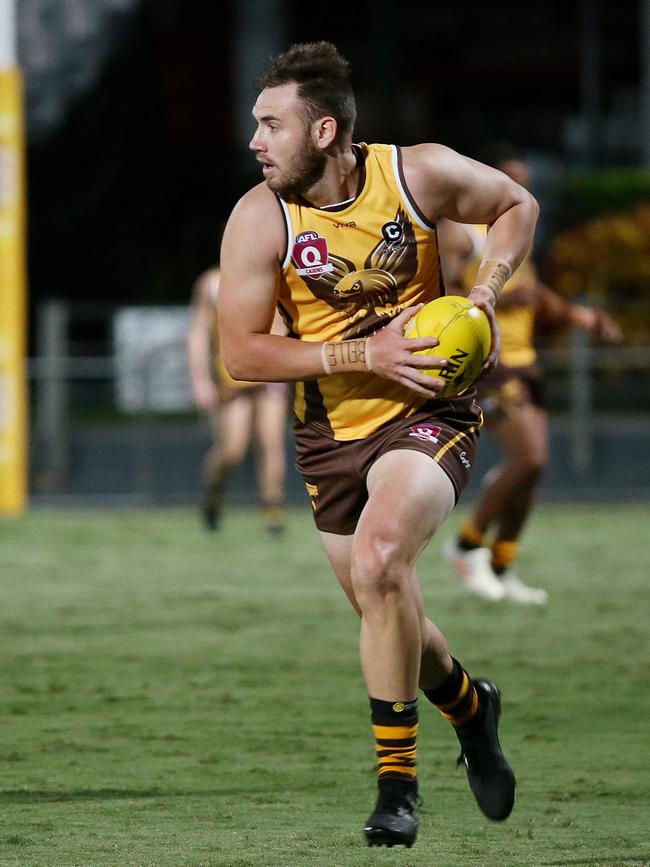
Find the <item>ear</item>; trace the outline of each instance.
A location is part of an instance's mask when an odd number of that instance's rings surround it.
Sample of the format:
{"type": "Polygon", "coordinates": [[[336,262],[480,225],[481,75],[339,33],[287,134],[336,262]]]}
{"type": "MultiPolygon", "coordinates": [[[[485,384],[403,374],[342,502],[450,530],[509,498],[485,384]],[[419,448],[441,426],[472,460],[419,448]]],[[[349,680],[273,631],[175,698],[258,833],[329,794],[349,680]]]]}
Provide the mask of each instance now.
{"type": "Polygon", "coordinates": [[[315,121],[312,126],[312,134],[316,145],[321,149],[325,149],[332,145],[336,137],[337,131],[337,122],[332,116],[324,116],[315,121]]]}

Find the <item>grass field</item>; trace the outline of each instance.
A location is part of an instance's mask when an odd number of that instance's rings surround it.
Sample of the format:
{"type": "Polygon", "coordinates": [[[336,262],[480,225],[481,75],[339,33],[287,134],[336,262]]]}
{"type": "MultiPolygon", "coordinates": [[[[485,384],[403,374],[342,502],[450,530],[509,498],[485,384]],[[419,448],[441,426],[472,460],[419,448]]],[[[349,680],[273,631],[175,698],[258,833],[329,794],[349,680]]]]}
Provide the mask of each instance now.
{"type": "MultiPolygon", "coordinates": [[[[647,506],[539,507],[526,534],[520,572],[551,591],[551,603],[543,609],[487,604],[465,594],[439,556],[441,537],[423,555],[420,571],[430,614],[444,629],[455,653],[473,673],[494,676],[504,695],[502,740],[519,778],[518,801],[506,824],[490,824],[477,810],[462,771],[455,766],[457,742],[446,723],[422,700],[419,760],[423,815],[419,839],[414,849],[367,849],[360,829],[374,802],[373,754],[366,697],[357,659],[357,623],[330,573],[307,510],[292,512],[285,537],[266,538],[253,511],[231,510],[218,537],[201,533],[193,512],[34,512],[22,519],[0,522],[1,610],[0,865],[20,867],[174,865],[377,867],[501,867],[505,865],[650,865],[649,543],[647,506]]],[[[461,511],[450,519],[445,536],[457,526],[461,511]]]]}

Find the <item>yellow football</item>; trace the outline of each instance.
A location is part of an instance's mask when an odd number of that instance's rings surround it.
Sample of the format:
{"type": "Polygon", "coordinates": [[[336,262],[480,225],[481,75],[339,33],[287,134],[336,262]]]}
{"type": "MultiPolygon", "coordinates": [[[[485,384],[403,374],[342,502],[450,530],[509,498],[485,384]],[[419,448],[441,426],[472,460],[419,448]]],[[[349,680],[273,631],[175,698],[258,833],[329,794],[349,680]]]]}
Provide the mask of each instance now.
{"type": "Polygon", "coordinates": [[[423,371],[429,375],[446,380],[448,384],[440,394],[445,397],[457,396],[469,388],[480,374],[491,347],[491,329],[486,314],[465,297],[449,295],[441,297],[427,303],[407,324],[404,332],[405,336],[412,338],[433,336],[438,338],[439,345],[429,350],[422,350],[417,353],[443,357],[449,362],[445,368],[433,367],[423,371]]]}

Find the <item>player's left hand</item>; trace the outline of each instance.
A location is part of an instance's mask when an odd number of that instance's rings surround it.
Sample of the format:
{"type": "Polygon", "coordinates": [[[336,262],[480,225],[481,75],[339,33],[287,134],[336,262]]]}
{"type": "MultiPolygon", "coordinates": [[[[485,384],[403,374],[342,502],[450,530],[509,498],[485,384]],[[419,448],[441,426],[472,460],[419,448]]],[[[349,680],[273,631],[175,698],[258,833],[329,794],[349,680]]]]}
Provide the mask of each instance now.
{"type": "Polygon", "coordinates": [[[487,317],[491,328],[492,340],[490,351],[483,367],[482,373],[488,372],[496,367],[498,363],[501,349],[501,335],[494,309],[494,297],[492,291],[486,287],[482,286],[477,286],[472,289],[467,298],[473,302],[475,306],[484,311],[487,317]]]}

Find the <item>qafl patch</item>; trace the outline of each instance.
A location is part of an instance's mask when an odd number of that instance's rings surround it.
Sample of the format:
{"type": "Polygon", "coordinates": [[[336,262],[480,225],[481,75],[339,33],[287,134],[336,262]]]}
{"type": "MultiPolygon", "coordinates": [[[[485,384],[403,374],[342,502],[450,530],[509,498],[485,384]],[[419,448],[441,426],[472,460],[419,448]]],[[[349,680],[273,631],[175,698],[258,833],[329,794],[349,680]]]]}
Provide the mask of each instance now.
{"type": "Polygon", "coordinates": [[[435,443],[439,442],[438,437],[441,432],[441,427],[439,426],[428,423],[423,423],[418,425],[412,425],[410,428],[409,435],[422,441],[426,441],[435,443]]]}
{"type": "Polygon", "coordinates": [[[308,276],[318,280],[324,273],[333,271],[333,265],[328,262],[328,251],[326,239],[320,236],[315,231],[304,231],[296,236],[292,251],[292,261],[298,275],[308,276]]]}

